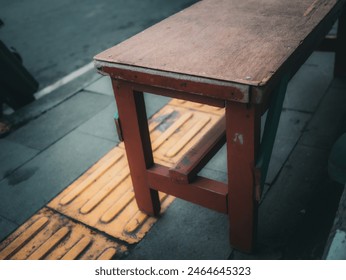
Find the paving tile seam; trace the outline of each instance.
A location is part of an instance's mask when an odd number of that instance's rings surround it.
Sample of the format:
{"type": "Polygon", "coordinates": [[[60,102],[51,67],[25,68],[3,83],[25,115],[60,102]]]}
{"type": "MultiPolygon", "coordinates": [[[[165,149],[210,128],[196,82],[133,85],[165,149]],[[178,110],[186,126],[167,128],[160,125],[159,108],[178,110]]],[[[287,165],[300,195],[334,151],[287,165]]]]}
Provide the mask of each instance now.
{"type": "MultiPolygon", "coordinates": [[[[62,216],[71,221],[77,224],[83,225],[85,227],[92,231],[96,232],[101,235],[108,239],[117,243],[121,245],[124,245],[128,247],[133,247],[135,246],[140,242],[132,244],[108,234],[105,232],[101,230],[96,227],[91,226],[87,224],[82,221],[75,218],[57,210],[49,206],[49,201],[48,203],[36,212],[33,216],[40,212],[42,209],[46,208],[55,213],[62,216]]],[[[30,216],[29,220],[31,218],[30,216]]]]}
{"type": "MultiPolygon", "coordinates": [[[[1,218],[16,225],[21,225],[16,222],[0,214],[0,218],[1,218]]],[[[1,180],[0,182],[1,184],[1,180]]],[[[1,239],[0,241],[1,243],[1,239]]]]}
{"type": "MultiPolygon", "coordinates": [[[[45,110],[41,111],[40,112],[40,113],[27,119],[23,122],[22,123],[21,121],[19,125],[14,124],[16,125],[13,126],[14,130],[10,132],[12,133],[20,128],[24,126],[45,114],[61,105],[62,103],[66,102],[77,95],[83,92],[86,92],[92,94],[96,94],[94,92],[83,89],[85,88],[81,88],[76,91],[72,93],[65,98],[56,103],[45,110]]],[[[94,117],[94,115],[93,115],[83,121],[70,130],[64,135],[43,149],[39,150],[35,147],[30,147],[32,146],[26,144],[20,143],[14,140],[10,140],[13,142],[24,146],[34,150],[43,151],[62,139],[63,138],[70,133],[94,117]]],[[[101,105],[100,111],[104,109],[108,106],[109,106],[109,103],[105,103],[107,104],[102,107],[101,105]]],[[[101,96],[107,97],[107,96],[111,98],[111,97],[105,94],[96,93],[100,95],[101,96]]],[[[16,115],[16,112],[12,113],[16,115]]],[[[15,119],[15,116],[11,117],[15,119]]]]}
{"type": "MultiPolygon", "coordinates": [[[[77,89],[79,90],[74,91],[70,94],[52,105],[48,106],[42,110],[40,110],[37,114],[28,117],[24,112],[24,117],[18,117],[21,113],[23,110],[27,110],[30,106],[35,106],[31,103],[10,115],[7,116],[7,117],[12,125],[12,129],[10,133],[10,134],[16,131],[22,127],[33,121],[38,118],[55,108],[57,107],[77,94],[82,91],[83,91],[83,88],[77,89]]],[[[41,100],[46,99],[44,100],[48,100],[47,96],[46,98],[41,99],[41,100]]],[[[58,88],[56,91],[60,90],[58,88]]],[[[50,94],[54,94],[54,91],[53,93],[50,94]]],[[[39,98],[37,101],[40,100],[39,98]]]]}
{"type": "Polygon", "coordinates": [[[307,115],[311,115],[314,113],[309,111],[298,109],[287,107],[283,107],[282,110],[282,112],[286,111],[293,112],[301,113],[307,115]]]}
{"type": "MultiPolygon", "coordinates": [[[[33,160],[45,150],[39,151],[41,150],[36,150],[37,152],[34,156],[28,159],[24,162],[19,165],[8,173],[7,172],[5,177],[4,175],[4,177],[0,179],[0,184],[6,179],[7,179],[14,174],[17,170],[21,168],[26,164],[33,160]]],[[[27,145],[26,147],[28,147],[27,145]]]]}
{"type": "MultiPolygon", "coordinates": [[[[306,111],[287,108],[283,108],[283,109],[291,111],[293,111],[310,115],[309,119],[306,122],[301,131],[300,135],[294,145],[290,152],[287,156],[273,180],[269,185],[269,189],[275,184],[279,177],[286,164],[294,151],[298,145],[301,146],[319,149],[319,150],[324,151],[329,149],[323,149],[319,147],[310,146],[305,144],[301,141],[304,135],[307,131],[307,129],[317,113],[323,102],[326,97],[327,99],[328,92],[330,89],[332,84],[332,80],[328,86],[323,95],[320,99],[316,108],[314,112],[308,112],[306,111]]],[[[262,198],[260,203],[262,203],[263,199],[262,198]]]]}
{"type": "Polygon", "coordinates": [[[77,132],[81,133],[82,134],[88,135],[89,136],[93,136],[93,137],[108,141],[115,144],[118,144],[119,140],[115,139],[113,140],[109,138],[105,137],[92,134],[82,130],[80,130],[77,128],[76,127],[77,132]]]}
{"type": "MultiPolygon", "coordinates": [[[[82,131],[77,129],[92,118],[95,116],[93,115],[92,115],[69,130],[63,135],[59,138],[52,142],[47,146],[41,150],[39,150],[36,148],[29,145],[18,142],[14,140],[10,140],[13,142],[17,144],[20,144],[31,149],[37,150],[38,152],[39,153],[35,155],[35,157],[37,156],[51,147],[60,141],[71,133],[75,131],[79,132],[77,133],[82,133],[87,134],[82,131]]],[[[105,104],[100,110],[102,110],[106,108],[109,104],[105,104]]],[[[89,135],[95,137],[93,138],[98,138],[103,139],[102,137],[99,137],[91,134],[89,135]]],[[[108,139],[105,139],[111,142],[113,142],[108,139]]],[[[29,160],[29,161],[33,159],[33,158],[29,160]]],[[[27,160],[26,164],[28,162],[27,160]]]]}
{"type": "MultiPolygon", "coordinates": [[[[305,112],[311,114],[311,118],[308,122],[308,123],[312,120],[319,110],[322,105],[323,102],[326,98],[329,93],[329,92],[332,87],[333,77],[329,82],[327,87],[325,88],[324,92],[319,99],[318,103],[316,105],[315,109],[311,112],[305,112]]],[[[304,113],[304,110],[300,110],[298,110],[303,112],[301,113],[304,113]]]]}
{"type": "MultiPolygon", "coordinates": [[[[132,198],[131,205],[125,205],[126,213],[121,213],[122,217],[115,222],[104,224],[100,223],[104,217],[108,222],[108,218],[102,216],[100,220],[92,221],[101,210],[96,210],[98,206],[98,198],[102,196],[102,204],[105,196],[113,201],[112,205],[109,201],[105,201],[106,210],[105,215],[110,209],[113,214],[114,198],[114,194],[118,199],[131,185],[128,176],[127,171],[121,171],[123,164],[126,160],[125,150],[118,145],[84,171],[55,197],[36,213],[44,214],[48,211],[65,219],[77,225],[80,225],[91,231],[95,232],[108,240],[124,246],[129,249],[135,247],[146,235],[156,223],[157,219],[143,214],[137,207],[132,198]],[[73,208],[69,209],[70,205],[66,207],[59,202],[67,195],[73,195],[69,193],[77,188],[76,187],[87,184],[92,180],[93,188],[97,187],[97,194],[91,192],[92,196],[88,195],[83,198],[75,201],[78,211],[69,213],[73,208]],[[108,182],[110,174],[106,175],[107,171],[118,177],[122,179],[121,172],[125,172],[126,178],[124,178],[121,189],[117,186],[109,185],[108,182]],[[90,202],[93,207],[91,210],[95,209],[97,213],[91,213],[90,218],[85,215],[85,219],[80,215],[89,214],[89,210],[87,213],[82,212],[84,206],[89,206],[90,202]],[[114,159],[117,154],[121,154],[120,158],[113,163],[108,159],[114,159]],[[116,164],[116,174],[110,169],[116,164]],[[72,185],[74,186],[68,190],[63,195],[63,192],[72,185]],[[82,208],[78,205],[82,202],[82,208]],[[119,228],[114,230],[114,226],[119,228]],[[117,188],[116,192],[112,191],[117,188]],[[106,208],[111,205],[112,207],[106,208]]],[[[166,110],[160,110],[152,116],[152,121],[149,126],[154,130],[157,129],[156,134],[156,138],[163,134],[172,124],[171,122],[187,114],[185,118],[190,119],[188,111],[192,112],[191,115],[191,123],[184,125],[185,129],[189,128],[196,123],[196,118],[202,119],[200,127],[188,135],[187,142],[184,140],[183,146],[190,144],[190,140],[197,134],[203,134],[212,126],[216,119],[220,117],[223,111],[219,110],[211,111],[209,107],[194,106],[194,108],[188,109],[189,103],[176,109],[172,106],[164,106],[166,110]],[[168,112],[171,119],[168,126],[163,130],[159,126],[164,123],[166,119],[162,119],[168,112]],[[176,117],[169,113],[172,111],[177,111],[176,117]],[[210,116],[205,118],[206,114],[210,116]]],[[[50,238],[50,243],[44,243],[40,245],[44,246],[31,257],[35,258],[43,258],[51,253],[47,251],[54,247],[54,244],[60,244],[65,235],[71,231],[66,228],[60,228],[57,232],[53,233],[50,238]]],[[[176,156],[183,148],[177,147],[180,149],[171,151],[172,145],[175,141],[170,142],[164,141],[163,143],[159,143],[158,147],[164,145],[163,149],[162,160],[168,160],[169,167],[172,163],[169,155],[176,156]]],[[[175,199],[167,195],[160,194],[162,202],[162,211],[164,212],[172,202],[175,199]]],[[[80,240],[81,243],[76,247],[77,252],[70,252],[71,256],[78,253],[78,248],[88,244],[87,240],[80,240]]],[[[177,134],[184,132],[179,129],[174,129],[177,134]]],[[[75,129],[73,129],[58,140],[59,141],[75,129]]],[[[101,137],[90,135],[97,139],[101,137]]],[[[48,212],[47,217],[52,216],[48,212]]],[[[27,253],[19,253],[24,256],[27,253]]]]}
{"type": "MultiPolygon", "coordinates": [[[[295,150],[298,145],[300,140],[301,140],[303,133],[301,133],[292,148],[288,154],[286,158],[283,162],[281,166],[277,172],[275,176],[270,183],[266,182],[264,183],[269,187],[268,189],[263,195],[259,203],[259,205],[262,203],[265,198],[265,197],[269,192],[272,186],[275,185],[275,184],[279,178],[286,164],[289,160],[291,156],[295,150]]],[[[308,120],[307,123],[305,125],[306,127],[309,122],[308,120]]]]}
{"type": "MultiPolygon", "coordinates": [[[[132,194],[128,193],[131,197],[131,201],[127,204],[127,191],[132,192],[130,179],[126,179],[122,185],[113,189],[104,186],[107,182],[105,180],[109,175],[105,174],[105,178],[96,180],[92,187],[86,186],[85,193],[82,189],[77,199],[68,205],[61,204],[64,194],[51,202],[50,206],[63,213],[87,224],[93,227],[99,227],[100,230],[105,232],[130,244],[137,243],[144,237],[146,233],[157,220],[143,214],[138,210],[132,194]],[[106,198],[101,200],[99,206],[95,204],[95,209],[87,213],[81,211],[84,205],[87,205],[100,190],[103,194],[103,187],[108,194],[108,188],[111,193],[106,198]],[[119,195],[122,197],[126,196],[125,202],[118,202],[119,195]],[[120,222],[123,226],[116,226],[120,222]],[[119,228],[114,230],[114,226],[119,228]],[[115,198],[117,202],[113,202],[115,198]]],[[[204,119],[206,115],[213,115],[212,122],[209,116],[203,122],[210,127],[222,114],[222,110],[215,110],[214,114],[210,107],[200,106],[190,114],[191,108],[187,108],[188,104],[180,108],[170,105],[154,114],[149,122],[149,130],[153,132],[153,142],[168,130],[173,125],[174,121],[183,117],[181,122],[184,123],[186,119],[190,119],[190,115],[193,123],[199,118],[204,119]],[[165,126],[160,129],[160,125],[165,123],[168,121],[169,126],[165,126]],[[171,120],[166,121],[168,115],[171,120]]],[[[104,163],[95,163],[95,167],[86,172],[85,176],[75,183],[65,192],[65,196],[76,191],[71,191],[80,189],[80,186],[84,186],[86,181],[90,180],[90,176],[94,178],[93,174],[97,174],[99,168],[107,161],[103,161],[104,163]]],[[[126,161],[125,149],[121,143],[108,154],[120,153],[124,155],[122,162],[126,161]]],[[[173,198],[165,199],[166,197],[161,195],[162,203],[162,209],[166,209],[171,202],[173,198]]],[[[159,141],[157,146],[166,145],[166,148],[170,149],[170,145],[176,142],[159,141]]],[[[119,163],[112,173],[119,173],[123,163],[119,163]]],[[[169,161],[164,163],[170,166],[173,162],[169,161]]],[[[205,134],[207,127],[199,133],[205,134]]],[[[186,124],[184,129],[189,128],[191,124],[186,124]]],[[[165,162],[165,152],[161,156],[165,162]]],[[[181,133],[173,126],[177,133],[181,133]]],[[[163,140],[167,139],[166,135],[163,140]]]]}
{"type": "Polygon", "coordinates": [[[103,96],[107,96],[111,98],[112,98],[112,96],[106,93],[98,92],[88,89],[83,89],[83,92],[85,92],[98,95],[103,96]]]}
{"type": "Polygon", "coordinates": [[[287,106],[284,105],[282,109],[282,111],[289,111],[301,113],[311,115],[313,115],[315,111],[311,111],[299,109],[287,106]]]}
{"type": "Polygon", "coordinates": [[[56,260],[63,259],[120,259],[128,250],[126,245],[120,244],[92,229],[63,216],[46,207],[43,207],[24,223],[10,238],[5,240],[4,243],[0,243],[0,259],[52,259],[56,260]]]}
{"type": "MultiPolygon", "coordinates": [[[[62,136],[51,143],[45,148],[41,151],[45,151],[46,150],[58,142],[71,133],[76,130],[82,125],[94,117],[96,115],[91,115],[83,120],[83,121],[79,123],[75,126],[69,130],[63,135],[62,136]]],[[[106,103],[106,104],[99,109],[100,111],[106,108],[109,104],[106,103]]],[[[94,135],[90,135],[96,138],[101,138],[94,135]]],[[[82,131],[76,131],[79,133],[82,131]]]]}
{"type": "Polygon", "coordinates": [[[324,147],[312,144],[308,144],[310,145],[304,143],[304,142],[300,143],[296,143],[300,146],[313,149],[325,152],[329,152],[330,151],[330,147],[324,147]]]}
{"type": "MultiPolygon", "coordinates": [[[[37,157],[43,153],[55,144],[57,143],[67,136],[71,133],[75,131],[81,134],[87,135],[92,137],[108,141],[108,142],[117,144],[116,140],[114,143],[112,140],[102,137],[97,136],[83,132],[83,131],[78,130],[77,131],[78,127],[73,129],[53,143],[42,150],[38,150],[37,149],[38,153],[34,155],[34,156],[23,163],[14,169],[7,175],[4,177],[0,179],[0,183],[7,179],[11,176],[18,170],[35,159],[37,157]]],[[[85,168],[84,172],[78,175],[77,178],[79,177],[93,165],[92,163],[91,165],[85,168]]],[[[17,142],[10,140],[13,142],[17,143],[17,142]]],[[[29,147],[29,148],[34,149],[34,148],[29,147]]],[[[72,183],[73,183],[73,181],[69,182],[72,183]]],[[[60,191],[62,192],[65,188],[64,189],[60,191]]],[[[69,185],[66,187],[67,188],[69,185]]]]}

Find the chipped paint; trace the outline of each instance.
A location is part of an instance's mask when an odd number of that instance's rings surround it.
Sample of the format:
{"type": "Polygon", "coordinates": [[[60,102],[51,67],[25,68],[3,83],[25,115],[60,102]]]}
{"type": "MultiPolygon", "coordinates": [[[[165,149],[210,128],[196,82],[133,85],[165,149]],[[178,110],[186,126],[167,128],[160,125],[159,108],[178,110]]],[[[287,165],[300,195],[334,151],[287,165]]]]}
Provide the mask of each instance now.
{"type": "Polygon", "coordinates": [[[243,135],[239,133],[235,133],[234,137],[233,138],[233,142],[235,143],[239,142],[237,143],[240,143],[242,146],[244,143],[243,135]]]}

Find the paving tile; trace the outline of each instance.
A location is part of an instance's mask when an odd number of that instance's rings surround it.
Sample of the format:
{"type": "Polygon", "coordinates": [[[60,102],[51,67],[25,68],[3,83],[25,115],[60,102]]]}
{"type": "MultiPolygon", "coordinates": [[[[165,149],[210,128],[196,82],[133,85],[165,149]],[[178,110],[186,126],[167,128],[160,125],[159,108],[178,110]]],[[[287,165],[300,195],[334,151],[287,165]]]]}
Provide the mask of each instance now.
{"type": "Polygon", "coordinates": [[[1,203],[0,208],[0,215],[20,224],[42,207],[49,201],[83,173],[87,169],[99,158],[114,147],[114,143],[103,139],[77,132],[73,132],[68,135],[37,156],[0,182],[0,197],[4,198],[1,203]]]}
{"type": "Polygon", "coordinates": [[[0,147],[1,145],[0,154],[0,163],[1,161],[0,169],[0,180],[10,174],[16,169],[27,161],[34,157],[39,151],[11,141],[4,139],[0,139],[0,147]]]}
{"type": "Polygon", "coordinates": [[[83,225],[75,222],[47,208],[44,208],[32,217],[5,240],[0,245],[0,259],[26,260],[71,260],[75,259],[88,260],[95,260],[100,259],[104,260],[113,259],[119,259],[127,249],[124,245],[121,245],[101,234],[89,229],[83,225]]]}
{"type": "Polygon", "coordinates": [[[114,120],[114,115],[116,111],[116,105],[114,101],[100,112],[77,128],[77,130],[82,132],[88,134],[109,140],[118,143],[120,142],[117,134],[115,125],[114,120]]]}
{"type": "MultiPolygon", "coordinates": [[[[145,235],[157,219],[148,216],[139,211],[135,201],[130,175],[123,143],[113,149],[103,158],[47,205],[65,215],[97,229],[130,244],[139,242],[145,235]]],[[[173,100],[149,120],[149,125],[155,162],[171,167],[178,160],[220,119],[223,111],[207,106],[199,106],[195,108],[193,104],[173,100]],[[190,134],[191,127],[199,127],[196,133],[190,134]]],[[[174,198],[161,193],[162,211],[166,210],[174,198]]]]}
{"type": "MultiPolygon", "coordinates": [[[[131,244],[140,241],[157,219],[153,217],[149,217],[138,209],[135,199],[127,161],[124,149],[115,147],[65,190],[48,204],[48,206],[65,215],[97,229],[119,239],[131,244]]],[[[168,207],[174,198],[161,193],[162,213],[168,207]]]]}
{"type": "Polygon", "coordinates": [[[325,93],[331,82],[333,77],[333,59],[334,55],[331,53],[314,52],[289,83],[283,107],[306,112],[313,112],[317,107],[321,99],[325,93]]]}
{"type": "Polygon", "coordinates": [[[145,92],[144,96],[146,107],[147,117],[149,118],[155,114],[157,112],[172,99],[167,97],[152,94],[146,93],[145,92]]]}
{"type": "Polygon", "coordinates": [[[98,93],[105,94],[111,96],[113,96],[113,91],[110,77],[108,76],[104,76],[102,77],[91,84],[87,87],[85,89],[86,91],[90,91],[98,93]]]}
{"type": "Polygon", "coordinates": [[[259,209],[259,242],[267,247],[280,247],[300,225],[303,221],[306,210],[310,201],[322,186],[321,178],[327,178],[327,160],[328,154],[326,151],[298,145],[285,165],[278,179],[268,192],[259,209]]]}
{"type": "Polygon", "coordinates": [[[188,202],[176,199],[169,208],[160,218],[143,240],[138,244],[127,258],[131,260],[157,259],[159,260],[178,259],[182,260],[193,259],[203,259],[207,260],[220,259],[227,259],[232,250],[229,244],[228,231],[228,220],[227,215],[221,214],[188,202]]]}
{"type": "Polygon", "coordinates": [[[336,77],[338,78],[334,78],[331,84],[331,87],[334,88],[340,88],[345,90],[346,88],[346,78],[344,77],[336,77]]]}
{"type": "Polygon", "coordinates": [[[325,149],[329,149],[340,135],[346,132],[346,93],[345,89],[339,88],[331,88],[327,93],[318,109],[315,113],[312,119],[306,129],[302,137],[302,142],[304,145],[316,147],[325,149]]]}
{"type": "MultiPolygon", "coordinates": [[[[156,114],[152,118],[150,121],[149,127],[154,157],[156,162],[163,165],[171,166],[179,161],[201,138],[221,117],[223,114],[223,110],[205,105],[201,106],[188,102],[173,100],[156,114]]],[[[124,144],[121,142],[120,146],[124,144]]]]}
{"type": "Polygon", "coordinates": [[[204,177],[215,180],[220,182],[227,183],[228,179],[227,173],[219,170],[216,170],[213,168],[204,167],[200,172],[198,175],[204,177]]]}
{"type": "Polygon", "coordinates": [[[334,238],[331,245],[326,259],[329,260],[345,260],[346,258],[346,232],[341,230],[337,230],[335,234],[334,238]]]}
{"type": "Polygon", "coordinates": [[[290,110],[283,109],[281,115],[278,129],[269,166],[266,181],[267,184],[272,184],[294,147],[300,138],[304,128],[311,117],[311,115],[306,113],[302,113],[290,110]]]}
{"type": "Polygon", "coordinates": [[[11,124],[13,128],[17,128],[23,125],[36,118],[53,108],[64,102],[79,92],[83,90],[83,88],[91,83],[97,79],[101,76],[93,69],[64,85],[62,85],[47,95],[43,98],[36,99],[35,102],[30,103],[16,111],[15,114],[8,115],[6,118],[11,124]]]}
{"type": "MultiPolygon", "coordinates": [[[[276,139],[274,145],[269,167],[266,182],[268,184],[272,184],[294,147],[298,141],[306,124],[311,116],[310,114],[293,111],[284,109],[281,114],[281,116],[276,139]]],[[[201,172],[200,174],[209,178],[218,180],[219,179],[224,182],[227,182],[227,168],[226,153],[227,155],[226,145],[224,145],[216,155],[212,158],[201,172]]]]}
{"type": "Polygon", "coordinates": [[[227,162],[226,158],[227,154],[227,150],[226,145],[223,145],[223,146],[216,154],[207,164],[201,171],[198,175],[204,176],[208,178],[217,180],[225,183],[228,181],[227,176],[227,162]]]}
{"type": "Polygon", "coordinates": [[[58,140],[78,126],[93,116],[108,105],[111,99],[110,97],[104,95],[85,92],[82,91],[63,103],[37,118],[8,136],[7,139],[35,149],[43,150],[58,140]]]}
{"type": "Polygon", "coordinates": [[[0,241],[2,240],[12,232],[18,227],[18,224],[12,222],[3,217],[0,216],[0,241]]]}
{"type": "Polygon", "coordinates": [[[324,226],[323,215],[319,214],[321,220],[313,227],[304,229],[306,232],[300,232],[307,222],[310,226],[309,216],[316,213],[310,213],[312,203],[317,204],[313,200],[318,198],[317,206],[322,212],[327,211],[325,203],[326,196],[319,197],[322,192],[326,193],[328,185],[324,182],[327,177],[327,170],[326,166],[328,153],[326,151],[298,145],[294,150],[279,176],[278,180],[268,190],[259,207],[258,232],[258,244],[256,250],[253,254],[244,254],[238,251],[234,251],[230,258],[235,259],[291,259],[292,248],[294,248],[295,258],[300,255],[297,252],[305,246],[319,234],[320,228],[324,226]],[[296,237],[297,232],[302,233],[296,237]]]}
{"type": "MultiPolygon", "coordinates": [[[[114,122],[114,115],[117,111],[116,103],[113,98],[111,104],[80,126],[77,128],[82,132],[113,141],[119,144],[119,139],[116,130],[114,122]]],[[[150,94],[145,94],[145,98],[148,119],[150,117],[166,104],[171,98],[167,98],[150,94]]]]}

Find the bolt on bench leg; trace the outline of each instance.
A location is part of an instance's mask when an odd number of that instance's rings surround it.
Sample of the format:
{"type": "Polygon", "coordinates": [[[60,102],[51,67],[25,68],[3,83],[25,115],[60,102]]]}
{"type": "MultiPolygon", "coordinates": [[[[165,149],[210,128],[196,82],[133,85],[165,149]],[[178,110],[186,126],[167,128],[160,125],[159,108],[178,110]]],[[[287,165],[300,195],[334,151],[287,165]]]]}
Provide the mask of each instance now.
{"type": "Polygon", "coordinates": [[[154,164],[146,113],[143,93],[134,91],[129,85],[120,83],[113,80],[113,87],[118,109],[119,119],[123,120],[121,129],[124,140],[130,171],[136,199],[139,209],[150,215],[158,215],[160,211],[160,204],[158,192],[150,188],[147,176],[147,169],[153,166],[154,164]]]}

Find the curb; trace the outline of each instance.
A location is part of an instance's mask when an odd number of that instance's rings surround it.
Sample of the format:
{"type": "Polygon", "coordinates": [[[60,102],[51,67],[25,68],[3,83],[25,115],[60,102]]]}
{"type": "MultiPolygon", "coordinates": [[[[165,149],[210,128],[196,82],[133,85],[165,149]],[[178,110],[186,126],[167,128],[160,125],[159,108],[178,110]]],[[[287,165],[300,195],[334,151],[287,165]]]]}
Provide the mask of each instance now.
{"type": "Polygon", "coordinates": [[[9,127],[7,132],[0,134],[0,138],[4,137],[11,133],[20,127],[26,124],[32,120],[37,118],[46,112],[57,106],[66,100],[70,98],[97,80],[102,77],[95,69],[91,69],[77,78],[57,88],[49,94],[48,94],[21,108],[13,113],[9,115],[4,115],[2,121],[4,123],[9,127]]]}

